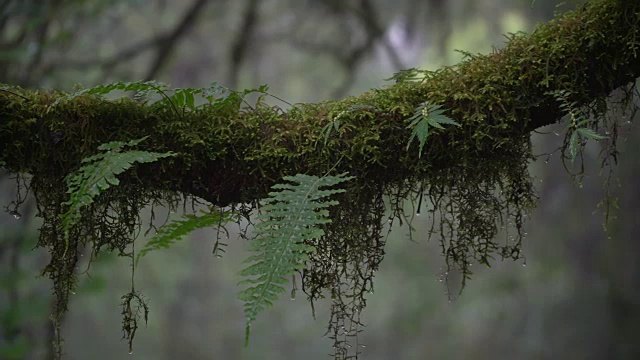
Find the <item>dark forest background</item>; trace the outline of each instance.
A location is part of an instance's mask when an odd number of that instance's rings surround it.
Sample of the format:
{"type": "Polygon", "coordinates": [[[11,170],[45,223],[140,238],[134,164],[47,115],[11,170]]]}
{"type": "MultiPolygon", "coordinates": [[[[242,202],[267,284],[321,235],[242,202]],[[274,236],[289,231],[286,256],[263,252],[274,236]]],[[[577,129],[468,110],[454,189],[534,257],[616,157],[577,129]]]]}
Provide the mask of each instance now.
{"type": "MultiPolygon", "coordinates": [[[[207,87],[213,80],[235,90],[268,84],[272,93],[290,102],[311,102],[341,98],[379,86],[397,70],[413,67],[433,69],[460,61],[464,56],[455,49],[486,53],[505,44],[504,33],[533,30],[536,23],[550,20],[555,12],[575,8],[577,1],[558,6],[554,0],[393,0],[180,0],[0,0],[0,82],[29,88],[70,90],[109,82],[155,79],[177,87],[207,87]]],[[[363,316],[367,326],[361,337],[363,359],[640,359],[640,241],[640,191],[638,187],[640,140],[637,122],[622,128],[617,178],[608,185],[620,203],[606,233],[603,228],[603,215],[597,205],[603,198],[608,169],[600,170],[600,145],[590,143],[585,152],[586,175],[580,183],[567,174],[556,151],[564,137],[562,126],[542,128],[532,136],[539,159],[530,166],[540,197],[540,204],[529,220],[524,263],[496,260],[490,269],[478,267],[460,298],[456,296],[459,279],[452,273],[446,282],[438,241],[425,239],[427,219],[414,217],[412,237],[407,227],[394,229],[389,238],[386,256],[363,316]]],[[[87,268],[86,260],[77,271],[84,273],[63,325],[66,359],[326,359],[332,343],[323,336],[328,322],[326,304],[318,304],[316,321],[302,293],[295,300],[283,299],[254,323],[250,348],[244,349],[244,318],[236,287],[246,245],[230,227],[228,246],[222,259],[211,255],[214,233],[202,231],[169,250],[148,255],[136,271],[136,285],[148,298],[151,311],[148,327],[139,329],[131,356],[120,331],[120,297],[129,287],[130,266],[126,260],[104,255],[87,268]]],[[[18,214],[0,213],[0,359],[48,359],[51,355],[50,282],[37,276],[49,259],[44,249],[34,249],[39,224],[33,199],[26,201],[18,214]]],[[[5,173],[0,174],[0,204],[9,205],[17,190],[15,178],[5,173]]],[[[408,209],[417,205],[407,200],[408,209]]]]}

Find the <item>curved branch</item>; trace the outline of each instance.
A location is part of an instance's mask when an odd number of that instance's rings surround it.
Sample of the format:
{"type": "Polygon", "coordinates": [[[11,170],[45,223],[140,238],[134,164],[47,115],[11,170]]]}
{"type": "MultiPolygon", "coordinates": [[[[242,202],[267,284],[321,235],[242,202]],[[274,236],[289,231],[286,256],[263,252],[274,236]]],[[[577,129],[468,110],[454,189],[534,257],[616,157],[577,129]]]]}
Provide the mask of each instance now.
{"type": "Polygon", "coordinates": [[[68,59],[50,60],[48,66],[49,71],[56,69],[83,69],[93,67],[101,67],[106,70],[110,70],[122,63],[135,58],[147,51],[152,50],[156,51],[156,55],[152,63],[145,76],[146,79],[154,78],[164,65],[180,41],[193,27],[197,21],[197,17],[208,3],[210,0],[195,0],[180,20],[173,29],[158,34],[147,39],[141,40],[133,44],[118,51],[113,55],[106,57],[102,57],[82,59],[68,59]]]}
{"type": "Polygon", "coordinates": [[[179,42],[180,38],[187,34],[194,25],[198,16],[210,0],[195,0],[185,14],[182,19],[177,25],[171,33],[167,34],[166,39],[160,43],[156,57],[145,77],[146,81],[155,78],[168,59],[168,57],[172,52],[179,42]]]}
{"type": "Polygon", "coordinates": [[[239,72],[250,44],[251,37],[252,37],[258,22],[258,6],[259,4],[257,0],[249,0],[243,15],[243,21],[236,39],[232,42],[230,54],[230,65],[228,86],[234,90],[237,86],[239,72]]]}
{"type": "Polygon", "coordinates": [[[0,161],[9,170],[60,179],[78,167],[81,160],[104,142],[150,136],[147,150],[160,152],[171,150],[182,155],[169,167],[156,166],[138,179],[144,186],[183,191],[222,205],[234,202],[256,200],[265,195],[271,185],[286,175],[298,173],[321,174],[341,158],[337,171],[347,171],[385,189],[407,180],[427,176],[440,169],[499,158],[513,158],[510,154],[520,150],[532,130],[559,120],[562,112],[550,90],[567,90],[579,106],[608,97],[610,92],[635,80],[640,74],[640,1],[604,0],[594,2],[538,28],[533,34],[513,36],[506,47],[489,55],[473,56],[457,65],[429,73],[423,82],[403,82],[340,101],[298,105],[287,112],[264,104],[234,112],[214,107],[203,107],[180,115],[160,108],[124,100],[113,101],[84,95],[49,109],[59,94],[11,90],[31,99],[27,101],[6,92],[0,92],[0,161]],[[415,150],[405,151],[410,132],[406,126],[416,107],[426,101],[442,105],[450,117],[462,125],[431,134],[419,161],[415,150]],[[339,115],[344,128],[323,147],[322,129],[339,115]]]}

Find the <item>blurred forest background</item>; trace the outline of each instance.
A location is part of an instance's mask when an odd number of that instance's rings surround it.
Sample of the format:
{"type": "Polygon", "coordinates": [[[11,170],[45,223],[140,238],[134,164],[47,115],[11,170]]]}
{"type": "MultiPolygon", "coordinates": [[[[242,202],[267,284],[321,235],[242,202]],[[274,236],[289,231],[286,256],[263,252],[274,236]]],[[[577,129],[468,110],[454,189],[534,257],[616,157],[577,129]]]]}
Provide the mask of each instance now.
{"type": "MultiPolygon", "coordinates": [[[[270,92],[290,102],[312,102],[344,97],[383,85],[396,70],[414,67],[433,69],[462,60],[462,54],[453,50],[487,53],[504,45],[506,32],[531,31],[538,22],[548,21],[555,12],[575,8],[576,2],[560,6],[553,0],[364,0],[0,0],[0,82],[35,89],[73,90],[77,83],[85,87],[107,82],[155,79],[177,87],[207,87],[213,80],[235,90],[269,84],[270,92]]],[[[619,196],[619,208],[607,234],[603,229],[603,214],[597,211],[608,169],[600,170],[600,146],[594,142],[585,151],[586,176],[580,186],[564,170],[558,155],[542,156],[530,166],[540,195],[540,204],[529,220],[524,263],[496,260],[492,268],[478,268],[460,297],[455,296],[458,281],[453,273],[448,281],[454,295],[449,297],[438,242],[424,237],[428,219],[415,217],[412,239],[407,227],[397,228],[389,236],[386,256],[364,313],[366,327],[360,337],[362,359],[640,359],[640,241],[640,187],[636,186],[640,170],[640,133],[637,122],[624,126],[620,135],[620,163],[610,189],[619,196]]],[[[250,348],[244,349],[244,321],[242,304],[236,299],[238,276],[246,245],[230,228],[228,246],[222,259],[212,256],[214,232],[200,232],[169,250],[148,255],[136,271],[136,286],[148,298],[151,311],[148,325],[137,332],[132,356],[121,334],[120,297],[129,290],[130,262],[105,254],[88,268],[85,261],[80,267],[81,281],[64,321],[65,359],[327,359],[333,342],[324,336],[328,319],[326,304],[318,304],[316,321],[302,293],[295,300],[283,299],[254,323],[250,348]]],[[[44,249],[35,249],[39,224],[32,198],[20,206],[20,214],[0,213],[0,359],[47,359],[51,357],[50,282],[37,276],[49,259],[44,249]]],[[[561,126],[538,129],[547,135],[533,134],[536,153],[549,154],[559,147],[564,135],[561,126]]],[[[15,198],[16,180],[4,172],[0,177],[0,203],[7,206],[15,198]]]]}

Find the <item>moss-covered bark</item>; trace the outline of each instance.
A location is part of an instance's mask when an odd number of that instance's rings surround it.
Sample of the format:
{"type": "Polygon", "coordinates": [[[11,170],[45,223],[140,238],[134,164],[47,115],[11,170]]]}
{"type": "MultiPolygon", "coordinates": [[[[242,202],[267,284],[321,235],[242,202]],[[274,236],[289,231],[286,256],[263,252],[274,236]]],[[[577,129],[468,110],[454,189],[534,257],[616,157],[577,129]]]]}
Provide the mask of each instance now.
{"type": "Polygon", "coordinates": [[[607,0],[594,2],[538,28],[533,34],[513,36],[505,48],[485,56],[474,56],[458,65],[427,74],[424,82],[402,82],[340,101],[298,105],[287,111],[261,104],[257,108],[234,111],[206,108],[181,114],[124,99],[112,100],[82,96],[49,109],[51,103],[64,94],[53,92],[33,92],[9,87],[0,93],[0,160],[9,171],[52,176],[64,175],[77,168],[80,159],[92,153],[99,144],[114,140],[124,140],[150,135],[147,149],[157,151],[173,150],[184,155],[170,167],[157,170],[143,182],[192,193],[218,203],[259,198],[267,187],[285,174],[300,172],[322,173],[333,160],[344,155],[340,168],[365,175],[371,183],[388,184],[464,161],[478,161],[507,152],[533,129],[557,121],[562,114],[555,99],[548,91],[568,90],[579,104],[586,104],[605,97],[614,89],[632,81],[640,74],[638,1],[607,0]],[[415,107],[423,101],[442,104],[462,126],[431,136],[421,159],[416,161],[415,151],[403,151],[409,136],[405,123],[415,107]],[[333,139],[325,146],[317,144],[323,126],[340,114],[344,128],[340,139],[333,139]],[[359,104],[373,107],[348,110],[359,104]]]}

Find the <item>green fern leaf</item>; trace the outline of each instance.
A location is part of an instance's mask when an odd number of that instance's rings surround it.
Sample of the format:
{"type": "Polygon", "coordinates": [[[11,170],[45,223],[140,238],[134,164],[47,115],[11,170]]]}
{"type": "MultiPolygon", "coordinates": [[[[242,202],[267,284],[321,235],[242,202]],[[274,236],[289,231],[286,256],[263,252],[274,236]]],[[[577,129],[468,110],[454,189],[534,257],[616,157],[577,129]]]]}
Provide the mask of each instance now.
{"type": "Polygon", "coordinates": [[[574,131],[570,136],[569,145],[570,158],[572,162],[574,161],[577,156],[579,143],[579,138],[578,133],[574,131]]]}
{"type": "Polygon", "coordinates": [[[180,220],[176,220],[162,226],[159,230],[145,245],[139,252],[136,258],[136,263],[138,263],[141,257],[154,250],[158,250],[164,248],[168,248],[176,242],[181,240],[184,236],[198,229],[216,226],[231,220],[233,212],[229,211],[221,211],[212,209],[209,211],[201,211],[202,215],[184,214],[180,220]]]}
{"type": "Polygon", "coordinates": [[[411,68],[409,69],[401,70],[397,72],[391,77],[383,80],[388,81],[393,81],[397,83],[408,82],[412,82],[423,81],[429,72],[426,70],[422,70],[415,68],[411,68]]]}
{"type": "Polygon", "coordinates": [[[410,118],[411,122],[407,127],[407,129],[413,129],[407,145],[407,150],[409,149],[411,144],[416,137],[419,143],[419,158],[421,157],[422,151],[429,135],[429,127],[434,127],[440,129],[444,129],[444,125],[450,125],[461,126],[457,122],[445,115],[443,110],[440,105],[431,105],[427,102],[425,102],[416,107],[414,116],[410,118]]]}
{"type": "Polygon", "coordinates": [[[567,121],[566,129],[570,134],[568,142],[565,146],[569,151],[569,159],[574,162],[581,148],[585,144],[588,139],[599,140],[609,138],[596,132],[588,126],[594,121],[588,117],[584,109],[579,107],[575,101],[571,101],[571,92],[564,90],[548,92],[546,94],[554,96],[556,100],[559,104],[559,108],[567,115],[567,121]]]}
{"type": "Polygon", "coordinates": [[[119,184],[119,180],[116,176],[131,168],[136,163],[146,163],[153,162],[165,157],[174,156],[174,152],[157,153],[135,150],[122,152],[123,148],[137,145],[147,137],[126,142],[112,142],[101,145],[98,149],[105,152],[83,159],[83,166],[74,173],[67,176],[66,181],[70,198],[63,204],[68,206],[68,210],[62,216],[62,226],[64,231],[67,247],[69,231],[81,218],[81,210],[94,202],[94,199],[104,191],[119,184]]]}
{"type": "Polygon", "coordinates": [[[269,198],[265,199],[266,205],[262,207],[263,212],[260,216],[261,222],[255,226],[256,236],[249,248],[256,253],[244,261],[250,265],[239,273],[246,278],[238,284],[250,286],[239,293],[239,299],[245,302],[246,328],[246,344],[248,345],[251,323],[256,319],[257,315],[276,300],[279,294],[285,291],[283,286],[296,271],[304,268],[309,253],[313,253],[316,249],[309,243],[322,237],[325,233],[318,225],[330,222],[327,207],[337,204],[337,201],[326,200],[332,195],[346,191],[342,189],[320,189],[353,179],[344,173],[336,176],[319,177],[300,174],[283,178],[291,183],[275,184],[272,189],[282,191],[269,193],[269,198]]]}
{"type": "Polygon", "coordinates": [[[593,130],[589,128],[578,128],[577,127],[576,132],[583,136],[587,138],[598,140],[605,139],[609,137],[598,134],[593,130]]]}
{"type": "Polygon", "coordinates": [[[168,89],[168,85],[155,81],[137,81],[135,82],[118,82],[110,84],[98,85],[91,88],[81,90],[63,97],[61,97],[51,104],[50,108],[54,107],[61,102],[71,100],[82,95],[105,95],[117,90],[120,91],[132,91],[136,92],[135,99],[141,99],[145,98],[151,93],[155,93],[163,96],[168,89]]]}

